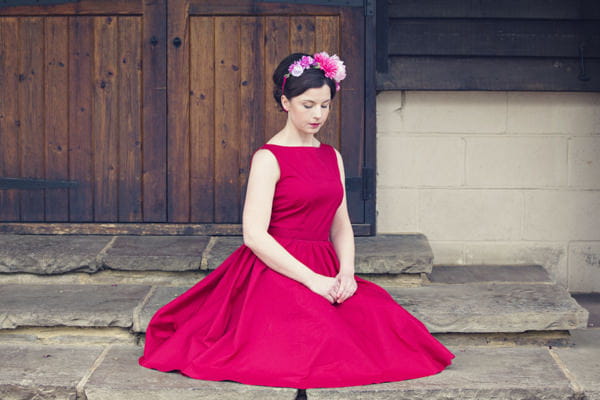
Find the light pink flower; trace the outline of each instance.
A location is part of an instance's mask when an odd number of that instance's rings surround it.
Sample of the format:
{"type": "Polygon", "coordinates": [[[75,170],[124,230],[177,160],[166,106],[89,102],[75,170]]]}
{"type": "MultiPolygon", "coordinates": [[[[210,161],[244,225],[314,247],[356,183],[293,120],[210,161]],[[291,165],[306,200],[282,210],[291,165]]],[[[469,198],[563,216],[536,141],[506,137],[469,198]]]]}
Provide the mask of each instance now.
{"type": "Polygon", "coordinates": [[[304,68],[298,61],[290,65],[289,70],[292,76],[297,77],[298,77],[303,74],[304,68]]]}

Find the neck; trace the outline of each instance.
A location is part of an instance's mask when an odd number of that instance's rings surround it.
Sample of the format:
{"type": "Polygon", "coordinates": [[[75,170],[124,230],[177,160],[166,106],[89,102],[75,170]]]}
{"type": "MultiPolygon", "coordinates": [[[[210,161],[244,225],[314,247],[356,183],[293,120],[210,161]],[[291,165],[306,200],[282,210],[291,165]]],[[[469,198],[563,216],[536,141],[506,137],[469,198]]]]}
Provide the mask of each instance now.
{"type": "Polygon", "coordinates": [[[280,131],[280,135],[283,140],[285,140],[286,144],[292,146],[314,146],[318,143],[315,143],[314,134],[300,132],[294,128],[290,123],[287,123],[285,127],[280,131]]]}

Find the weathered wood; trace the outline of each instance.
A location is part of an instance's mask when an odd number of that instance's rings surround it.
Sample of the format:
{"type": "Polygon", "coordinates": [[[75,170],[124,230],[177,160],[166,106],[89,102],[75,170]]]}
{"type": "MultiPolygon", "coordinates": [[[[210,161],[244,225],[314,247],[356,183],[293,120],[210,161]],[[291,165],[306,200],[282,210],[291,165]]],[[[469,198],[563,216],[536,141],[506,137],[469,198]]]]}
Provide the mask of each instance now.
{"type": "MultiPolygon", "coordinates": [[[[19,131],[20,170],[22,177],[39,178],[45,178],[44,163],[45,144],[43,139],[44,133],[44,96],[43,92],[44,82],[44,19],[37,17],[20,18],[19,31],[19,41],[16,48],[19,53],[19,85],[18,89],[19,131]]],[[[21,200],[21,220],[26,221],[44,221],[44,192],[24,192],[20,194],[21,200]]]]}
{"type": "Polygon", "coordinates": [[[600,60],[594,59],[585,61],[586,74],[592,78],[585,82],[578,78],[580,72],[578,60],[554,58],[485,58],[471,57],[459,58],[435,57],[391,57],[388,74],[377,74],[377,90],[384,90],[545,90],[600,91],[600,85],[600,71],[600,60]]]}
{"type": "MultiPolygon", "coordinates": [[[[365,78],[365,101],[364,108],[365,112],[364,155],[364,159],[363,166],[372,170],[376,171],[376,167],[377,147],[374,139],[376,136],[376,72],[380,66],[380,61],[379,48],[371,45],[365,45],[365,78]]],[[[376,235],[377,231],[376,220],[376,173],[372,174],[373,195],[370,198],[364,199],[364,221],[367,226],[370,226],[370,235],[376,235]]],[[[383,10],[387,15],[387,1],[377,1],[377,8],[375,16],[365,16],[365,36],[364,40],[366,44],[372,43],[379,38],[379,26],[375,26],[379,23],[379,18],[378,13],[382,11],[379,7],[381,2],[386,4],[383,10]]],[[[386,56],[384,73],[387,69],[387,58],[386,56]]]]}
{"type": "MultiPolygon", "coordinates": [[[[364,108],[365,94],[364,89],[365,75],[364,71],[365,49],[364,40],[358,41],[343,40],[341,52],[347,68],[348,78],[342,82],[342,89],[343,95],[342,108],[341,133],[344,137],[340,151],[344,159],[346,177],[361,177],[364,164],[364,143],[365,139],[364,132],[365,121],[364,108]]],[[[342,18],[341,37],[349,37],[353,35],[364,38],[364,27],[362,10],[354,9],[343,10],[346,15],[342,18]]],[[[365,223],[364,204],[362,192],[346,192],[349,212],[353,223],[365,223]]]]}
{"type": "MultiPolygon", "coordinates": [[[[45,107],[44,120],[46,137],[45,142],[46,177],[50,180],[56,180],[68,178],[68,147],[69,143],[68,132],[68,102],[64,100],[68,87],[68,17],[47,17],[45,27],[45,78],[44,83],[45,107]]],[[[46,191],[45,213],[46,221],[69,221],[68,192],[66,188],[46,191]]]]}
{"type": "Polygon", "coordinates": [[[528,19],[600,19],[600,3],[595,0],[575,0],[571,1],[557,0],[529,0],[525,2],[520,0],[471,0],[467,1],[459,0],[391,0],[389,6],[389,17],[394,18],[505,18],[528,19]]]}
{"type": "MultiPolygon", "coordinates": [[[[174,235],[191,235],[242,236],[242,224],[181,224],[159,223],[30,223],[10,222],[8,223],[0,223],[0,233],[50,235],[174,235]]],[[[354,236],[370,236],[370,226],[362,224],[353,224],[354,236]]]]}
{"type": "Polygon", "coordinates": [[[298,5],[284,2],[276,3],[271,3],[259,2],[251,0],[191,0],[190,7],[190,13],[193,15],[278,15],[286,16],[293,15],[330,15],[339,12],[339,7],[335,6],[331,6],[307,4],[300,4],[298,5]]]}
{"type": "Polygon", "coordinates": [[[144,221],[151,222],[163,222],[167,220],[166,197],[166,177],[167,99],[166,40],[166,0],[157,0],[152,2],[144,1],[143,34],[143,48],[142,52],[143,64],[143,109],[142,113],[143,147],[143,215],[144,221]]]}
{"type": "Polygon", "coordinates": [[[92,41],[93,37],[93,17],[69,17],[69,179],[79,181],[82,185],[76,189],[69,189],[70,221],[93,221],[93,186],[92,143],[91,139],[92,127],[92,64],[91,57],[93,53],[92,41]]]}
{"type": "Polygon", "coordinates": [[[94,17],[93,90],[93,109],[92,122],[94,185],[94,221],[117,221],[118,191],[118,139],[118,89],[116,85],[117,59],[117,43],[118,23],[116,18],[108,17],[94,17]]]}
{"type": "Polygon", "coordinates": [[[273,97],[273,90],[274,86],[272,76],[274,70],[285,56],[290,55],[289,46],[289,31],[288,18],[277,16],[265,17],[265,66],[263,72],[263,80],[265,87],[265,105],[264,109],[265,115],[264,140],[266,142],[284,126],[288,115],[280,110],[273,97]]]}
{"type": "Polygon", "coordinates": [[[240,73],[240,63],[239,44],[240,22],[239,17],[215,17],[215,82],[219,82],[215,89],[215,212],[214,221],[222,223],[238,223],[242,220],[239,211],[240,198],[239,177],[239,147],[240,125],[239,121],[240,73]]]}
{"type": "Polygon", "coordinates": [[[13,15],[17,16],[24,15],[36,15],[40,16],[59,15],[78,15],[85,14],[89,15],[96,14],[102,15],[111,14],[121,14],[125,15],[142,13],[142,1],[138,0],[78,0],[75,2],[51,5],[26,5],[20,6],[0,7],[0,15],[13,15]]]}
{"type": "Polygon", "coordinates": [[[575,57],[579,57],[579,46],[585,42],[585,57],[600,57],[600,21],[546,20],[530,21],[499,19],[458,19],[448,20],[439,18],[437,19],[390,19],[389,56],[400,55],[415,56],[419,55],[480,56],[575,57]]]}
{"type": "Polygon", "coordinates": [[[168,3],[169,23],[167,29],[167,56],[168,86],[169,90],[168,99],[168,119],[167,128],[168,140],[167,167],[168,175],[167,184],[168,222],[188,222],[190,218],[190,144],[189,103],[190,81],[189,63],[190,51],[188,5],[188,0],[181,0],[168,3]],[[179,39],[179,48],[175,44],[177,39],[179,39]]]}
{"type": "Polygon", "coordinates": [[[214,89],[215,60],[214,55],[214,21],[212,17],[190,17],[190,127],[190,184],[191,196],[190,203],[191,213],[190,217],[192,222],[212,222],[214,215],[215,170],[214,159],[215,138],[214,121],[215,96],[214,89]]]}
{"type": "Polygon", "coordinates": [[[265,34],[263,17],[243,17],[241,21],[240,41],[241,55],[241,82],[240,95],[241,99],[240,118],[240,186],[241,199],[240,206],[240,215],[242,215],[252,155],[264,143],[264,108],[265,86],[262,80],[265,55],[265,46],[263,38],[265,34]]]}
{"type": "Polygon", "coordinates": [[[75,181],[45,179],[23,178],[6,178],[0,177],[0,189],[4,190],[17,189],[29,190],[34,189],[44,190],[48,188],[54,191],[60,191],[56,189],[64,188],[76,187],[80,184],[75,181]]]}
{"type": "Polygon", "coordinates": [[[118,103],[119,161],[118,206],[118,220],[124,222],[142,221],[142,157],[141,150],[142,146],[141,115],[142,104],[141,100],[142,76],[141,32],[142,22],[141,17],[133,16],[118,17],[118,66],[117,81],[118,103]]]}
{"type": "MultiPolygon", "coordinates": [[[[331,55],[338,54],[345,63],[344,57],[341,53],[339,32],[340,32],[340,16],[330,16],[326,17],[318,16],[316,19],[316,52],[326,51],[331,55]]],[[[344,97],[341,91],[336,94],[331,106],[330,114],[326,123],[321,129],[318,134],[319,139],[325,143],[329,144],[339,149],[341,145],[340,122],[342,97],[344,97]]],[[[347,82],[342,81],[342,87],[347,82]]]]}
{"type": "Polygon", "coordinates": [[[316,24],[314,16],[292,16],[290,19],[290,52],[302,52],[312,54],[317,51],[315,44],[316,24]]]}
{"type": "MultiPolygon", "coordinates": [[[[0,128],[0,175],[5,176],[19,176],[18,125],[18,101],[17,97],[18,79],[18,52],[14,51],[14,44],[19,42],[18,18],[0,18],[0,76],[4,78],[0,80],[0,128]]],[[[0,192],[0,220],[7,221],[20,221],[20,200],[18,191],[7,190],[0,192]]]]}

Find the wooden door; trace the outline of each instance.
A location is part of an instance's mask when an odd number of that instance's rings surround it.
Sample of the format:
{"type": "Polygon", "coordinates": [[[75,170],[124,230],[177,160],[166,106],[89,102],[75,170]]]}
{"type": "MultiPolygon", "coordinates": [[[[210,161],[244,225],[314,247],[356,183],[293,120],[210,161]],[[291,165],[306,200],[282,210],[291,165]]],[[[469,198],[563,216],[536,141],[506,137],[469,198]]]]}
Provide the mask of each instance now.
{"type": "Polygon", "coordinates": [[[373,136],[366,142],[366,128],[373,117],[365,118],[365,35],[364,8],[225,0],[158,0],[151,2],[138,0],[100,1],[85,0],[59,5],[0,8],[0,77],[0,127],[0,178],[20,177],[26,187],[0,188],[0,221],[22,222],[2,225],[3,231],[27,231],[30,222],[71,222],[57,229],[62,232],[163,233],[239,233],[249,164],[253,152],[283,126],[286,116],[277,110],[272,94],[271,73],[280,60],[292,51],[338,53],[347,65],[348,74],[328,122],[318,137],[342,151],[346,166],[348,203],[357,234],[374,233],[374,198],[365,197],[363,179],[365,166],[373,166],[373,136]],[[81,222],[107,223],[90,227],[81,222]]]}
{"type": "MultiPolygon", "coordinates": [[[[278,110],[272,95],[272,72],[281,60],[292,52],[313,53],[323,51],[340,55],[347,65],[348,73],[326,126],[318,135],[321,140],[338,148],[345,159],[347,177],[362,176],[365,134],[364,11],[361,7],[343,7],[280,3],[257,3],[246,1],[183,0],[169,2],[168,49],[168,109],[169,160],[178,159],[177,163],[169,163],[168,216],[172,222],[240,223],[250,158],[255,150],[284,126],[286,115],[278,110]]],[[[360,191],[350,191],[348,195],[353,223],[365,223],[364,200],[360,191]]]]}

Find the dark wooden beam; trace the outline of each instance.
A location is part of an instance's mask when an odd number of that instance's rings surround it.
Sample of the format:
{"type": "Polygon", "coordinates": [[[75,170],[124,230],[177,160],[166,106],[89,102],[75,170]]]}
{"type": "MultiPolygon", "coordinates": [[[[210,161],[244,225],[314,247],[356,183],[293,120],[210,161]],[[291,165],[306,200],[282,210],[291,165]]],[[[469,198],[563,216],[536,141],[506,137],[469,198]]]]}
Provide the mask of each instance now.
{"type": "Polygon", "coordinates": [[[584,60],[585,70],[588,80],[580,80],[580,61],[576,59],[546,58],[515,58],[469,57],[456,58],[446,57],[391,57],[389,73],[377,75],[377,90],[519,90],[548,91],[600,91],[600,59],[584,60]]]}
{"type": "Polygon", "coordinates": [[[0,189],[21,189],[25,190],[38,189],[67,188],[77,187],[80,183],[76,181],[60,180],[52,180],[28,178],[0,178],[0,189]]]}

